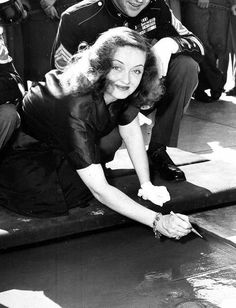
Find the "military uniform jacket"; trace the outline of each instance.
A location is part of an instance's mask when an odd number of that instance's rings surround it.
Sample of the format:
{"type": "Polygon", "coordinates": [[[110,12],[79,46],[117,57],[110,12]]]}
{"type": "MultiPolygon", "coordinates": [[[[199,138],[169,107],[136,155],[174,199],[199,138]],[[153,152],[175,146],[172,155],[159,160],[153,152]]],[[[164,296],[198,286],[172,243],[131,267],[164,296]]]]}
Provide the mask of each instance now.
{"type": "Polygon", "coordinates": [[[177,18],[173,14],[169,7],[164,0],[151,0],[145,9],[136,17],[129,17],[125,15],[113,4],[112,0],[85,0],[71,7],[62,14],[57,34],[54,43],[52,53],[52,67],[62,69],[70,59],[72,55],[76,53],[80,43],[85,42],[89,44],[93,44],[97,38],[99,34],[111,28],[121,26],[126,26],[137,31],[149,39],[153,45],[162,38],[169,37],[175,39],[179,46],[178,54],[185,54],[193,57],[196,61],[200,61],[201,57],[204,53],[203,45],[198,38],[185,28],[177,18]]]}

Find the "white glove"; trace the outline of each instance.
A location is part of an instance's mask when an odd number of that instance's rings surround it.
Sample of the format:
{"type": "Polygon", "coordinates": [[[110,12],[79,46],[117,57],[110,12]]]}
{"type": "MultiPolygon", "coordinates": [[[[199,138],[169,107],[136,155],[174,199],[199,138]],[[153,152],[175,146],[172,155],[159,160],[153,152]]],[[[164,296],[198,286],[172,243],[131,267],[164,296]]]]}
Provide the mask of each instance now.
{"type": "Polygon", "coordinates": [[[164,203],[170,200],[170,196],[165,186],[155,186],[149,181],[150,182],[145,182],[145,183],[141,185],[141,187],[138,192],[138,196],[143,198],[144,200],[148,200],[155,204],[160,205],[158,206],[163,206],[164,203]]]}

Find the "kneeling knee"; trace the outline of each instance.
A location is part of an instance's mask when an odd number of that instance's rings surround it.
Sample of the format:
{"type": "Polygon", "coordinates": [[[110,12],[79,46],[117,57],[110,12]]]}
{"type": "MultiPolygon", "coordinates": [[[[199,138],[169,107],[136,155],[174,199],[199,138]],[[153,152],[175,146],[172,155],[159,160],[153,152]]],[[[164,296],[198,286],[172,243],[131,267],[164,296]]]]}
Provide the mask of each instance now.
{"type": "Polygon", "coordinates": [[[197,62],[192,58],[188,56],[184,56],[180,58],[180,64],[183,70],[183,72],[188,73],[188,72],[191,73],[198,73],[199,71],[199,66],[197,62]]]}
{"type": "Polygon", "coordinates": [[[1,125],[13,126],[16,128],[18,128],[20,124],[20,117],[16,109],[15,105],[9,104],[4,104],[0,106],[0,119],[1,125]]]}
{"type": "Polygon", "coordinates": [[[178,74],[180,78],[180,79],[184,79],[189,81],[190,82],[195,82],[195,84],[198,80],[198,75],[200,70],[199,65],[194,59],[189,56],[180,56],[178,60],[178,74]]]}

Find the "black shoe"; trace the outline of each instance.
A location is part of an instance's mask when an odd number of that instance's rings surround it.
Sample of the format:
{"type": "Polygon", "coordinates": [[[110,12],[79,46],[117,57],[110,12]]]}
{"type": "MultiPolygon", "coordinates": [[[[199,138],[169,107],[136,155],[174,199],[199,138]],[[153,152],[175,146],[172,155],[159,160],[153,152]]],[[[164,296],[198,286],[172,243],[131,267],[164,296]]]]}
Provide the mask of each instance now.
{"type": "Polygon", "coordinates": [[[153,152],[152,153],[148,152],[148,156],[151,164],[151,166],[150,170],[158,171],[161,177],[162,178],[169,181],[185,181],[186,179],[184,172],[174,164],[174,163],[171,159],[166,151],[166,147],[162,145],[162,147],[153,152]]]}
{"type": "Polygon", "coordinates": [[[236,96],[236,86],[234,87],[228,91],[226,93],[227,96],[236,96]]]}
{"type": "Polygon", "coordinates": [[[212,100],[214,101],[219,100],[219,99],[224,91],[223,89],[221,90],[212,90],[210,91],[212,100]]]}
{"type": "Polygon", "coordinates": [[[208,103],[212,103],[213,101],[214,100],[203,91],[198,91],[200,90],[196,91],[195,90],[194,96],[195,100],[200,101],[198,102],[208,103]]]}

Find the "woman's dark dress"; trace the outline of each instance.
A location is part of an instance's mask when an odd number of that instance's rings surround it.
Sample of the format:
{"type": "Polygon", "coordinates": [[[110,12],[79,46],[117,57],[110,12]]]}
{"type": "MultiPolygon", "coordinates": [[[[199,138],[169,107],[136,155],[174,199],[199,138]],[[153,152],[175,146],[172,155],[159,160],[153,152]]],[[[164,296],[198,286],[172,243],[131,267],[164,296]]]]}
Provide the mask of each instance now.
{"type": "Polygon", "coordinates": [[[131,122],[137,115],[138,109],[126,100],[119,100],[106,106],[102,95],[97,95],[93,93],[78,97],[65,94],[59,82],[60,71],[55,70],[48,73],[45,78],[45,82],[41,82],[37,86],[32,87],[24,99],[20,112],[22,120],[22,130],[11,147],[5,155],[0,165],[0,204],[12,210],[25,215],[44,217],[66,214],[69,208],[79,206],[83,207],[92,196],[88,189],[77,174],[75,170],[84,168],[90,165],[104,162],[100,149],[100,141],[107,136],[119,125],[125,125],[131,122]]]}

